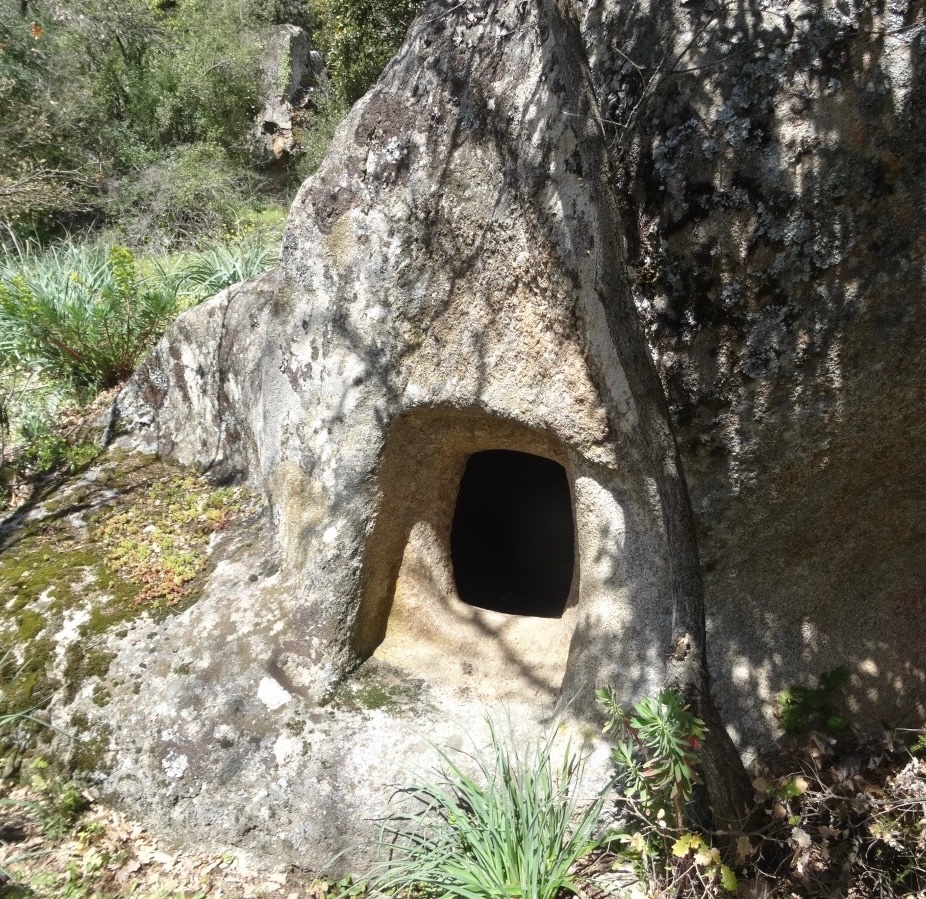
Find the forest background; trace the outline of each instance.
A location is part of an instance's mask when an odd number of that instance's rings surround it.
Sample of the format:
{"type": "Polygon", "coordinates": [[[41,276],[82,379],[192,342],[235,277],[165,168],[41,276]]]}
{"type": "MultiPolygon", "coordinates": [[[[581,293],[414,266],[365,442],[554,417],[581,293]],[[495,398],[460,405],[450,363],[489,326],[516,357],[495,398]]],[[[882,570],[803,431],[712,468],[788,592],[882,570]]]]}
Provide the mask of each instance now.
{"type": "MultiPolygon", "coordinates": [[[[89,421],[178,313],[275,263],[286,214],[298,186],[318,168],[338,124],[395,52],[422,0],[0,0],[0,512],[20,506],[89,465],[99,452],[89,421]],[[263,36],[281,23],[301,26],[325,61],[326,74],[295,121],[295,151],[273,162],[255,150],[253,137],[262,84],[263,36]]],[[[588,865],[610,871],[614,850],[626,854],[649,895],[760,895],[763,882],[778,882],[777,896],[844,894],[850,881],[857,897],[913,895],[926,883],[926,733],[899,728],[857,744],[837,694],[849,671],[841,666],[823,675],[816,686],[796,685],[777,698],[780,723],[791,740],[755,768],[752,783],[761,826],[737,839],[720,836],[729,868],[705,835],[665,825],[679,814],[678,784],[689,782],[702,735],[693,721],[677,738],[664,796],[651,803],[631,788],[623,800],[638,824],[592,854],[588,865]]],[[[138,845],[138,832],[105,833],[106,811],[79,820],[84,804],[75,786],[42,773],[49,763],[38,757],[20,780],[0,784],[0,805],[34,811],[40,821],[15,822],[38,856],[51,858],[50,896],[104,895],[100,880],[116,876],[104,859],[121,858],[132,877],[162,854],[138,845]],[[124,855],[131,840],[139,857],[124,855]]],[[[34,650],[22,664],[0,646],[0,728],[12,729],[47,702],[44,659],[34,650]]],[[[163,502],[164,513],[220,522],[230,494],[201,487],[198,495],[185,479],[171,482],[186,504],[163,502]]],[[[451,809],[447,840],[493,832],[451,809]]],[[[20,634],[39,635],[47,622],[32,609],[15,621],[20,634]]],[[[809,239],[792,250],[801,266],[826,265],[809,239]]],[[[623,777],[643,788],[645,776],[624,742],[623,777]]],[[[781,191],[781,222],[811,201],[781,191]]],[[[204,870],[228,873],[233,855],[185,872],[196,883],[204,870]]],[[[151,596],[150,557],[132,556],[151,596]]],[[[502,850],[529,845],[512,826],[502,850]]],[[[650,704],[651,718],[669,713],[670,697],[650,704]]],[[[515,778],[501,779],[510,797],[525,793],[515,778]]],[[[537,845],[558,852],[565,842],[556,834],[537,845]]],[[[44,544],[37,544],[38,570],[52,559],[44,544]]],[[[121,544],[138,545],[137,532],[126,527],[121,544]]],[[[497,798],[490,794],[483,806],[496,821],[497,798]]],[[[548,804],[568,825],[569,805],[548,804]]],[[[638,718],[627,718],[635,745],[641,729],[638,718]]],[[[163,503],[154,491],[142,516],[163,503]]],[[[625,726],[611,703],[612,729],[625,726]]],[[[883,171],[876,155],[864,173],[883,171]]],[[[513,820],[533,820],[511,805],[513,820]]],[[[55,557],[67,577],[67,553],[55,557]]],[[[723,321],[747,317],[745,306],[723,321]]]]}
{"type": "Polygon", "coordinates": [[[185,308],[275,263],[286,213],[297,188],[321,163],[337,124],[374,81],[401,42],[421,0],[0,0],[0,508],[11,501],[18,485],[82,455],[58,432],[62,411],[73,410],[125,379],[171,320],[185,308]],[[325,75],[294,119],[294,151],[271,161],[254,146],[255,117],[261,100],[263,37],[281,23],[301,26],[326,63],[325,75]]]}

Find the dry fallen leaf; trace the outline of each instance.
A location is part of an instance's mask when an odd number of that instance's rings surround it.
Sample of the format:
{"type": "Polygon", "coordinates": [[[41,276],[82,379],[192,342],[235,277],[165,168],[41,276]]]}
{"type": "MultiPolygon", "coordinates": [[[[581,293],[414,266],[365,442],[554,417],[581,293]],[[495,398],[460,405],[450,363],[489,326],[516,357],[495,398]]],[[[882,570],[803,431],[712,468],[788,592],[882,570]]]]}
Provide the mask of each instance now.
{"type": "Polygon", "coordinates": [[[720,855],[719,850],[715,847],[702,846],[695,854],[695,860],[698,865],[706,866],[712,864],[716,864],[720,862],[720,855]]]}
{"type": "Polygon", "coordinates": [[[738,863],[742,864],[752,855],[754,848],[747,836],[740,836],[737,841],[736,850],[737,859],[738,863]]]}
{"type": "Polygon", "coordinates": [[[883,790],[878,786],[867,781],[859,775],[857,775],[851,778],[853,785],[860,791],[879,798],[884,798],[885,794],[883,790]]]}

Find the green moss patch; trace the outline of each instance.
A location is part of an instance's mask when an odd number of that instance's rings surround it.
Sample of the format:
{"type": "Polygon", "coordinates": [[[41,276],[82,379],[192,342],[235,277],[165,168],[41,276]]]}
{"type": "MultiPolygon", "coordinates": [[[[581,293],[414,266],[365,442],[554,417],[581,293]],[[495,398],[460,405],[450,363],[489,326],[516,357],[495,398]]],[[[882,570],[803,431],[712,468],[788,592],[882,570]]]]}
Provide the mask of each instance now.
{"type": "Polygon", "coordinates": [[[223,528],[246,507],[247,499],[241,488],[212,489],[195,475],[187,475],[159,478],[143,491],[129,507],[103,515],[96,526],[94,535],[103,550],[108,568],[137,588],[136,602],[172,607],[191,594],[189,585],[207,566],[205,550],[211,534],[223,528]]]}
{"type": "MultiPolygon", "coordinates": [[[[11,519],[0,533],[0,716],[41,706],[59,691],[70,701],[84,682],[97,678],[92,701],[104,706],[110,695],[104,680],[114,655],[108,640],[109,634],[127,634],[126,625],[143,613],[160,619],[194,603],[212,564],[207,550],[212,536],[256,507],[254,499],[241,488],[214,489],[208,482],[170,463],[140,456],[109,454],[97,469],[66,482],[26,515],[11,519]]],[[[0,732],[0,755],[12,739],[0,732]]]]}
{"type": "Polygon", "coordinates": [[[377,670],[368,662],[355,677],[343,683],[333,698],[333,702],[336,706],[350,711],[367,710],[373,711],[386,709],[398,712],[406,712],[414,709],[420,697],[420,686],[415,682],[409,682],[395,678],[390,672],[377,670]]]}

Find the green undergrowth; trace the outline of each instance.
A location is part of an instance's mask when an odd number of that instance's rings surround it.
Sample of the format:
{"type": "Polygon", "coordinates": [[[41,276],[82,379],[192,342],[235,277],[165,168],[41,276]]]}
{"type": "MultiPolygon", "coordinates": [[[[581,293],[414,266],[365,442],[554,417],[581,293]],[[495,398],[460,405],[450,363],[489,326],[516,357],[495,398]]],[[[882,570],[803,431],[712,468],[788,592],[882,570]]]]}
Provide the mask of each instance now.
{"type": "Polygon", "coordinates": [[[556,728],[534,741],[524,741],[500,730],[489,719],[490,743],[485,749],[475,743],[466,750],[452,754],[439,748],[440,771],[394,793],[392,810],[383,827],[382,849],[388,857],[371,871],[370,895],[374,897],[411,896],[440,896],[455,899],[563,899],[570,895],[584,896],[584,879],[576,865],[598,845],[593,831],[605,797],[585,800],[582,787],[585,757],[568,743],[555,750],[556,728]]]}
{"type": "Polygon", "coordinates": [[[56,471],[62,471],[70,476],[97,458],[100,452],[99,446],[91,442],[82,442],[72,443],[62,436],[48,432],[32,442],[17,456],[13,467],[17,474],[39,478],[56,471]]]}
{"type": "MultiPolygon", "coordinates": [[[[94,398],[100,390],[115,387],[132,375],[140,360],[179,313],[229,286],[261,273],[274,265],[277,254],[278,234],[263,233],[243,225],[220,242],[211,242],[197,251],[158,257],[138,256],[126,247],[97,245],[68,240],[47,248],[35,241],[15,240],[9,247],[0,243],[0,372],[9,380],[6,370],[18,370],[31,374],[30,384],[55,383],[81,402],[94,398]]],[[[14,418],[17,404],[0,389],[0,402],[14,418]]]]}
{"type": "Polygon", "coordinates": [[[837,704],[839,691],[848,683],[851,673],[847,666],[843,665],[819,676],[819,685],[815,688],[799,685],[792,686],[777,697],[777,716],[782,727],[788,734],[798,734],[816,730],[838,733],[846,729],[848,723],[845,717],[841,714],[837,704]]]}
{"type": "MultiPolygon", "coordinates": [[[[37,503],[29,516],[21,509],[0,532],[0,644],[9,650],[0,665],[0,714],[41,707],[57,692],[69,701],[90,678],[99,678],[91,699],[101,706],[108,702],[108,690],[103,682],[114,655],[108,637],[124,635],[129,624],[143,614],[158,620],[188,607],[196,598],[209,566],[208,546],[211,537],[236,518],[251,511],[253,500],[242,488],[214,488],[203,479],[166,462],[138,456],[108,457],[101,466],[71,480],[37,503]]],[[[40,740],[47,737],[39,727],[32,732],[40,740]]],[[[0,751],[5,737],[0,733],[0,751]]]]}

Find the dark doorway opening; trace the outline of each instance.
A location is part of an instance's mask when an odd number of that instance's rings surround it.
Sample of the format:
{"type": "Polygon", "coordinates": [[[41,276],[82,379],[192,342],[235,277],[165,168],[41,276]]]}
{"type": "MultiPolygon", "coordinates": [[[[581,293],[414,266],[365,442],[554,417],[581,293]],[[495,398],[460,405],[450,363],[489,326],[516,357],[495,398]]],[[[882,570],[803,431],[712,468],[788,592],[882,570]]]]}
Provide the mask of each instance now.
{"type": "Polygon", "coordinates": [[[451,547],[454,575],[460,599],[471,605],[503,613],[541,617],[560,617],[565,610],[573,576],[575,556],[572,504],[565,468],[552,460],[526,453],[504,450],[487,450],[471,455],[461,480],[451,534],[451,547]]]}

